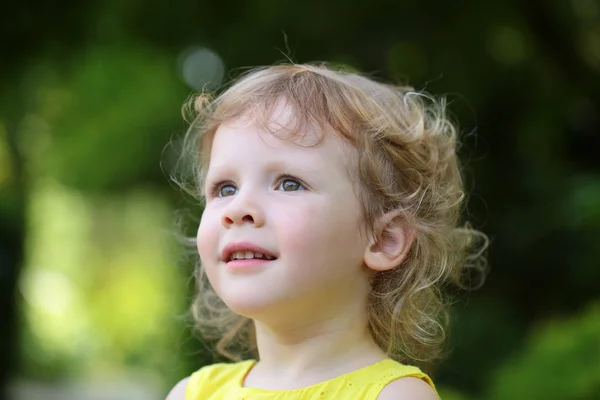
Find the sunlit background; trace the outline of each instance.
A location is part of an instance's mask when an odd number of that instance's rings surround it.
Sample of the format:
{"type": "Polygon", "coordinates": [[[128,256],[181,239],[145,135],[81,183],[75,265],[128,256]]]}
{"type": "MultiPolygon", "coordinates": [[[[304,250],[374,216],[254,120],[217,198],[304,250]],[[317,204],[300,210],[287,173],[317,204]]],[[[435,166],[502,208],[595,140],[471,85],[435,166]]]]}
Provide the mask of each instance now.
{"type": "Polygon", "coordinates": [[[0,378],[5,400],[163,399],[173,383],[214,359],[186,326],[184,315],[194,289],[191,277],[194,258],[182,245],[182,237],[192,233],[202,210],[168,179],[176,163],[178,141],[186,127],[179,109],[193,91],[216,89],[250,67],[292,59],[298,62],[323,60],[447,96],[463,136],[466,182],[472,193],[466,213],[475,226],[491,236],[490,273],[486,286],[474,293],[458,293],[448,358],[433,373],[443,399],[600,399],[600,5],[596,0],[536,1],[331,1],[202,2],[189,0],[126,2],[116,0],[66,1],[57,6],[38,0],[11,4],[0,13],[1,54],[0,60],[0,378]]]}

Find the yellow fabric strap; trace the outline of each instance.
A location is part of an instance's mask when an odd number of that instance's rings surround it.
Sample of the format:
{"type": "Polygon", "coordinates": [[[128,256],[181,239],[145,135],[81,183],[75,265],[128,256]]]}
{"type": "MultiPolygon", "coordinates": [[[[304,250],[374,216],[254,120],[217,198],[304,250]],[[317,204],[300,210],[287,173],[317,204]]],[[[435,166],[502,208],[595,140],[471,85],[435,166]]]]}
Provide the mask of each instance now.
{"type": "Polygon", "coordinates": [[[203,370],[201,369],[191,374],[191,375],[186,388],[185,396],[185,400],[194,400],[198,398],[201,387],[202,374],[203,370]]]}

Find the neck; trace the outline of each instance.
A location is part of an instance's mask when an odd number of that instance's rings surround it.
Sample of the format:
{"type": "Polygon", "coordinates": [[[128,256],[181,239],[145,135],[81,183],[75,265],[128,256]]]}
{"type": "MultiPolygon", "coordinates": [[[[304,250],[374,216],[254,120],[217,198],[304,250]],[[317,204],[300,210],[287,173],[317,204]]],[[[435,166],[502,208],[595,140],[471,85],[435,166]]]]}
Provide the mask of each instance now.
{"type": "Polygon", "coordinates": [[[381,351],[374,341],[368,329],[368,320],[365,307],[355,307],[354,312],[338,313],[334,316],[328,318],[323,316],[302,324],[278,324],[274,326],[255,320],[256,335],[261,369],[265,371],[270,371],[271,376],[285,375],[289,378],[305,375],[317,374],[322,376],[325,370],[335,376],[361,368],[386,358],[385,353],[381,351]]]}

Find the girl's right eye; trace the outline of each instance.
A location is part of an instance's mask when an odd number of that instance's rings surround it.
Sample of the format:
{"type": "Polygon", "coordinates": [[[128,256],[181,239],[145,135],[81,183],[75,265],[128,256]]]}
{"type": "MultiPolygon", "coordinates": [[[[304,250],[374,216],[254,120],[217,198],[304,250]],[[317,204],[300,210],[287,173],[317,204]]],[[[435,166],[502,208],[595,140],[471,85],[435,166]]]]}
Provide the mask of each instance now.
{"type": "Polygon", "coordinates": [[[214,193],[215,197],[227,197],[235,195],[237,193],[237,189],[233,184],[229,183],[223,183],[215,186],[215,188],[214,193]]]}

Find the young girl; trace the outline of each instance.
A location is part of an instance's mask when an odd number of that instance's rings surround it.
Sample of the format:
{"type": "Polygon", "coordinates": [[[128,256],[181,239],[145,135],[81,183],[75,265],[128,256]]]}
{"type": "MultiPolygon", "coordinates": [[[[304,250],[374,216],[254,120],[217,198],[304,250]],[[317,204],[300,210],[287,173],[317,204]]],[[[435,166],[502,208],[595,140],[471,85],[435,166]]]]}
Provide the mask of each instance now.
{"type": "Polygon", "coordinates": [[[197,273],[199,291],[192,312],[201,331],[219,337],[218,352],[237,362],[206,366],[178,383],[169,394],[168,400],[243,399],[401,399],[424,400],[438,399],[433,381],[414,364],[429,362],[439,356],[444,336],[447,303],[439,289],[449,282],[459,282],[468,260],[470,266],[479,254],[468,253],[473,238],[484,236],[457,223],[464,194],[456,151],[456,130],[444,115],[444,103],[407,88],[385,85],[359,75],[312,65],[280,65],[251,71],[213,101],[199,95],[193,103],[197,115],[186,137],[195,157],[195,176],[205,207],[196,238],[201,265],[197,273]]]}

